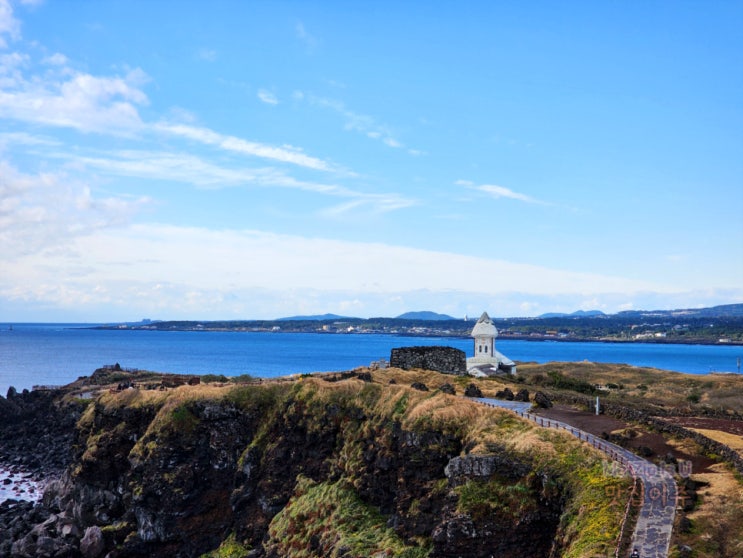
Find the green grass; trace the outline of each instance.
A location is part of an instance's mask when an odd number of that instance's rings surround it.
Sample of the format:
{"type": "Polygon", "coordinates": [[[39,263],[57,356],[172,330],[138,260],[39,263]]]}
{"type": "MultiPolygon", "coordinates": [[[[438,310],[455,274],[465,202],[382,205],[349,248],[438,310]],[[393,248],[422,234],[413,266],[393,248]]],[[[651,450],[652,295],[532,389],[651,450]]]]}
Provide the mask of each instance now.
{"type": "Polygon", "coordinates": [[[296,558],[310,558],[316,556],[356,558],[366,558],[377,555],[388,557],[413,558],[423,558],[429,554],[430,547],[407,544],[390,528],[386,526],[387,519],[375,508],[361,501],[354,491],[344,485],[342,481],[332,483],[326,482],[317,484],[306,478],[300,477],[295,495],[286,507],[274,518],[269,527],[270,541],[266,546],[278,555],[296,558]]]}
{"type": "Polygon", "coordinates": [[[171,420],[172,427],[179,433],[190,434],[196,429],[200,421],[189,409],[186,404],[184,404],[177,407],[172,411],[171,420]]]}
{"type": "Polygon", "coordinates": [[[250,547],[236,542],[234,533],[222,542],[222,543],[216,550],[203,554],[202,554],[200,558],[242,558],[250,551],[250,547]]]}
{"type": "Polygon", "coordinates": [[[538,509],[538,495],[523,482],[505,482],[497,477],[486,481],[478,480],[469,480],[455,489],[459,497],[458,512],[469,514],[475,522],[489,518],[494,514],[505,516],[512,520],[538,509]]]}

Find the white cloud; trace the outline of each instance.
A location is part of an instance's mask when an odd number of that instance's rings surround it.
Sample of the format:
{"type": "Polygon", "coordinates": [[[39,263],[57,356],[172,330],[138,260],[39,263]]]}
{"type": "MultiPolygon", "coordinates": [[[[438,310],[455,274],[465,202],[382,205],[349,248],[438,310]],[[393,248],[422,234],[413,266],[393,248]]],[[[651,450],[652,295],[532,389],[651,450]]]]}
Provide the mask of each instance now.
{"type": "Polygon", "coordinates": [[[325,161],[305,154],[295,148],[276,147],[249,141],[233,136],[223,135],[206,128],[180,124],[159,123],[151,127],[155,131],[185,138],[205,144],[214,146],[224,150],[239,153],[245,155],[254,156],[292,164],[312,169],[326,171],[331,170],[331,166],[325,161]]]}
{"type": "Polygon", "coordinates": [[[301,40],[305,45],[309,49],[313,49],[317,46],[318,42],[316,38],[307,31],[303,23],[300,20],[295,27],[295,31],[297,38],[301,40]]]}
{"type": "Polygon", "coordinates": [[[264,89],[260,89],[257,93],[257,97],[263,102],[267,104],[274,105],[280,104],[277,98],[274,94],[269,91],[264,89]]]}
{"type": "Polygon", "coordinates": [[[145,73],[138,69],[132,70],[123,76],[99,77],[84,73],[78,73],[60,78],[33,76],[29,79],[19,73],[16,68],[24,62],[22,58],[0,60],[0,76],[12,76],[12,80],[0,92],[0,117],[15,120],[76,129],[86,132],[124,133],[141,129],[142,123],[136,105],[144,105],[148,103],[147,95],[139,88],[146,79],[145,73]]]}
{"type": "Polygon", "coordinates": [[[512,262],[382,244],[292,236],[252,230],[213,230],[153,224],[129,226],[115,231],[102,228],[94,234],[68,236],[64,249],[30,253],[8,259],[0,291],[0,301],[12,299],[57,306],[106,304],[108,313],[117,305],[122,308],[158,309],[171,315],[202,318],[207,311],[212,318],[231,316],[238,307],[243,317],[258,317],[279,312],[293,313],[309,300],[316,311],[327,311],[353,300],[355,308],[379,315],[402,301],[421,307],[447,307],[455,314],[489,309],[497,315],[521,315],[557,306],[574,308],[590,303],[590,307],[616,307],[634,293],[640,298],[681,296],[673,288],[625,278],[564,271],[512,262]],[[475,277],[489,277],[488,281],[475,281],[475,277]]]}
{"type": "Polygon", "coordinates": [[[61,144],[58,141],[47,137],[33,135],[26,132],[11,132],[7,133],[0,133],[0,151],[1,151],[11,145],[42,146],[57,146],[61,144]]]}
{"type": "Polygon", "coordinates": [[[138,209],[149,202],[148,198],[98,197],[93,195],[88,185],[63,174],[44,173],[35,175],[21,173],[5,161],[0,161],[0,260],[7,262],[21,254],[34,254],[64,245],[73,237],[124,225],[138,209]]]}
{"type": "Polygon", "coordinates": [[[5,48],[8,46],[5,35],[12,40],[17,40],[20,36],[20,23],[14,16],[12,6],[9,0],[0,0],[0,48],[5,48]]]}
{"type": "MultiPolygon", "coordinates": [[[[162,281],[178,277],[198,289],[215,289],[235,281],[244,288],[339,290],[369,290],[389,293],[422,289],[437,291],[482,291],[492,294],[507,291],[542,293],[584,293],[645,290],[659,287],[646,282],[621,278],[563,271],[525,264],[375,243],[362,243],[284,235],[252,230],[213,230],[152,224],[136,225],[115,233],[105,231],[75,239],[70,247],[72,251],[87,255],[86,260],[97,266],[90,279],[99,282],[113,275],[120,279],[162,281]],[[490,277],[488,282],[473,282],[471,277],[490,277]]],[[[64,274],[66,255],[57,261],[53,257],[48,263],[64,274]]]]}
{"type": "Polygon", "coordinates": [[[528,203],[535,204],[546,205],[546,202],[533,198],[525,194],[519,193],[503,186],[486,184],[482,185],[476,185],[472,182],[467,180],[457,180],[455,184],[483,192],[497,199],[502,198],[512,199],[528,203]]]}
{"type": "Polygon", "coordinates": [[[218,54],[216,50],[212,49],[202,48],[197,53],[197,58],[201,60],[209,62],[213,62],[217,60],[218,54]]]}
{"type": "Polygon", "coordinates": [[[66,153],[56,153],[57,157],[70,160],[75,167],[91,169],[113,175],[179,182],[204,187],[228,186],[249,183],[256,180],[257,173],[251,169],[231,169],[215,165],[193,155],[169,152],[157,152],[138,150],[125,150],[95,156],[73,155],[66,153]]]}
{"type": "MultiPolygon", "coordinates": [[[[377,213],[392,211],[415,205],[417,201],[392,193],[366,193],[338,185],[300,180],[285,173],[280,169],[265,167],[258,168],[221,166],[192,154],[172,152],[135,150],[120,150],[88,155],[64,152],[49,152],[49,156],[68,161],[69,166],[80,171],[88,169],[110,175],[169,181],[188,184],[203,188],[216,188],[242,186],[294,189],[339,198],[350,200],[324,210],[320,213],[327,217],[336,217],[358,208],[377,213]]],[[[23,137],[18,140],[36,141],[40,145],[41,140],[23,137]]],[[[0,133],[0,146],[4,136],[0,133]]]]}
{"type": "Polygon", "coordinates": [[[45,60],[63,70],[56,77],[51,74],[24,76],[20,70],[30,62],[26,54],[12,53],[0,57],[0,118],[58,127],[69,127],[81,131],[115,135],[152,132],[171,135],[213,146],[227,151],[291,164],[322,171],[336,170],[329,163],[306,154],[296,147],[277,147],[218,133],[208,128],[184,124],[162,122],[153,124],[142,121],[137,107],[148,104],[148,98],[141,88],[149,77],[140,69],[129,70],[124,76],[99,77],[84,73],[74,72],[67,67],[67,59],[59,53],[45,60]]]}
{"type": "Polygon", "coordinates": [[[9,88],[13,88],[23,81],[23,67],[28,64],[29,58],[27,55],[16,52],[5,54],[0,54],[0,90],[9,88]]]}
{"type": "Polygon", "coordinates": [[[425,152],[414,149],[407,149],[405,145],[395,137],[390,127],[384,124],[380,124],[373,117],[353,111],[347,108],[344,103],[338,100],[321,97],[299,91],[295,91],[293,95],[294,99],[301,101],[306,99],[310,104],[329,109],[340,115],[344,118],[344,129],[360,133],[371,139],[379,140],[386,145],[392,148],[399,149],[406,149],[411,155],[420,155],[425,152]]]}
{"type": "Polygon", "coordinates": [[[66,65],[70,62],[67,57],[60,53],[56,53],[41,60],[43,64],[57,66],[62,66],[66,65]]]}

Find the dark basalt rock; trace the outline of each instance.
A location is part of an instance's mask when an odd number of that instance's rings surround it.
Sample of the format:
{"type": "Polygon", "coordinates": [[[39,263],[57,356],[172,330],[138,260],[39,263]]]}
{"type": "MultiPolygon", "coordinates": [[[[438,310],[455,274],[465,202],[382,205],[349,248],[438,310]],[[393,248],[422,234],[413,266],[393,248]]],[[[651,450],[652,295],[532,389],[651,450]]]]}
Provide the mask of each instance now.
{"type": "Polygon", "coordinates": [[[512,391],[507,387],[505,389],[500,391],[496,392],[496,398],[503,399],[510,401],[514,401],[514,395],[512,391]]]}
{"type": "Polygon", "coordinates": [[[452,395],[456,395],[456,390],[453,385],[449,383],[446,383],[439,387],[440,391],[444,393],[452,395]]]}
{"type": "Polygon", "coordinates": [[[443,373],[461,375],[466,374],[466,355],[464,351],[455,348],[443,346],[415,346],[409,347],[395,348],[391,350],[390,361],[390,366],[407,370],[417,368],[438,371],[443,373]]]}
{"type": "Polygon", "coordinates": [[[534,402],[538,407],[543,408],[551,408],[553,404],[549,397],[539,390],[534,397],[534,402]]]}
{"type": "Polygon", "coordinates": [[[424,384],[419,382],[415,382],[411,384],[411,388],[421,391],[427,392],[430,389],[424,384]]]}
{"type": "Polygon", "coordinates": [[[479,398],[483,397],[482,391],[474,383],[470,383],[465,390],[464,395],[467,397],[479,398]]]}
{"type": "Polygon", "coordinates": [[[529,400],[529,391],[525,388],[521,388],[517,393],[514,398],[515,401],[526,402],[530,401],[529,400]]]}

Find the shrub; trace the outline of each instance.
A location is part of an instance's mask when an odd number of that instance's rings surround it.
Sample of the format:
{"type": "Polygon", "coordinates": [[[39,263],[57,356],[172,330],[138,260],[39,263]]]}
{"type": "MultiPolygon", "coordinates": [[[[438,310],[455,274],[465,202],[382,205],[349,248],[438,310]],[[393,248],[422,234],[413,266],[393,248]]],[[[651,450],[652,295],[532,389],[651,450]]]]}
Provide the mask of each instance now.
{"type": "Polygon", "coordinates": [[[230,380],[234,383],[240,384],[243,383],[250,383],[256,380],[255,379],[255,378],[249,374],[244,374],[236,376],[230,378],[230,380]]]}
{"type": "Polygon", "coordinates": [[[227,376],[221,375],[209,374],[205,374],[200,376],[202,382],[206,383],[217,382],[227,382],[228,380],[227,376]]]}
{"type": "Polygon", "coordinates": [[[549,382],[554,388],[570,390],[580,392],[578,393],[592,394],[596,391],[593,385],[583,380],[563,376],[560,372],[553,371],[549,373],[549,382]]]}

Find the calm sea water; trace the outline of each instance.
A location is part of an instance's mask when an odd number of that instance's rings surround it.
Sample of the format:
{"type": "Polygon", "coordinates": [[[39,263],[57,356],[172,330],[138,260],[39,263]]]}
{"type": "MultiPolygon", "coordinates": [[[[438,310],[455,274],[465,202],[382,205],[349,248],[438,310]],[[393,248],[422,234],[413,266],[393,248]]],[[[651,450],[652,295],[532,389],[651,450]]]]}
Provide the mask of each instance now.
{"type": "MultiPolygon", "coordinates": [[[[307,372],[348,370],[381,359],[388,359],[392,348],[417,345],[447,345],[462,349],[471,357],[473,346],[472,339],[396,336],[392,335],[228,332],[172,332],[82,329],[80,324],[14,324],[11,331],[8,324],[0,324],[0,395],[4,395],[11,384],[18,390],[36,385],[62,385],[89,374],[102,365],[118,363],[125,367],[165,372],[196,374],[214,373],[229,376],[248,374],[260,377],[272,377],[307,372]]],[[[729,346],[542,342],[497,340],[498,350],[516,362],[583,361],[630,364],[698,374],[714,371],[737,371],[737,357],[743,357],[743,346],[729,346]]]]}

